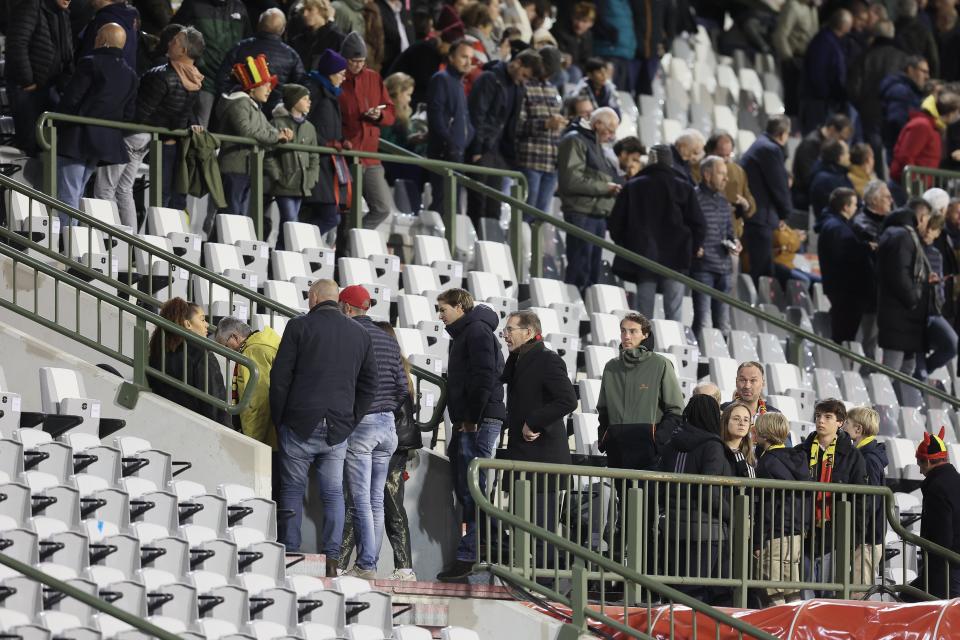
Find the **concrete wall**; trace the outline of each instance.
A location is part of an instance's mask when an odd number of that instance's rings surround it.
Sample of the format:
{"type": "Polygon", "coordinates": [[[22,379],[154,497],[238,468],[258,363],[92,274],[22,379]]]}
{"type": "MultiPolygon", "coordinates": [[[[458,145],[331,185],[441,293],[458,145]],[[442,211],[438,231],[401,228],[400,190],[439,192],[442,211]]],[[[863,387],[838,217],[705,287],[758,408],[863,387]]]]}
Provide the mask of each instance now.
{"type": "Polygon", "coordinates": [[[522,603],[492,599],[468,598],[458,598],[450,600],[448,612],[450,625],[469,628],[477,632],[481,639],[555,640],[562,626],[560,621],[537,611],[522,603]]]}

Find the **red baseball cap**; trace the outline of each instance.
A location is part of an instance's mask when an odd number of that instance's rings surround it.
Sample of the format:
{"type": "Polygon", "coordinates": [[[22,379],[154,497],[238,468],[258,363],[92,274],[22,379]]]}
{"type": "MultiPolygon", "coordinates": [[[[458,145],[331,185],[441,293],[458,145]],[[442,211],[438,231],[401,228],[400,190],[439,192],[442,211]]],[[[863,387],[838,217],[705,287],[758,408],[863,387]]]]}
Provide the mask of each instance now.
{"type": "Polygon", "coordinates": [[[339,302],[343,302],[360,309],[367,310],[370,306],[371,299],[369,293],[366,288],[361,285],[351,285],[343,289],[339,295],[339,302]]]}

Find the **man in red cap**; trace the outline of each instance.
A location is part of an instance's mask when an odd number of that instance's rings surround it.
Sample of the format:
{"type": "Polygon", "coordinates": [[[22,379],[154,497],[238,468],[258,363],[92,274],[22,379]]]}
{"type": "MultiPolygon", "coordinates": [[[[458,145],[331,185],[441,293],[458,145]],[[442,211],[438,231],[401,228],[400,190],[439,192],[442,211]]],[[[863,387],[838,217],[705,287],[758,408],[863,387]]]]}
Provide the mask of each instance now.
{"type": "MultiPolygon", "coordinates": [[[[352,519],[357,542],[357,557],[353,568],[347,574],[370,580],[375,579],[378,559],[384,531],[384,489],[389,469],[389,462],[398,444],[394,415],[402,405],[408,392],[407,381],[398,342],[378,326],[366,315],[372,301],[368,292],[362,285],[351,285],[341,291],[338,299],[341,312],[361,325],[370,336],[378,371],[376,388],[373,401],[347,440],[347,450],[344,469],[344,478],[350,500],[348,504],[348,514],[352,519]]],[[[340,563],[345,564],[347,558],[341,556],[340,563]]]]}
{"type": "MultiPolygon", "coordinates": [[[[917,464],[925,478],[921,486],[923,497],[920,536],[926,539],[960,554],[960,474],[950,462],[947,447],[943,440],[945,428],[941,427],[939,435],[926,433],[916,452],[917,464]]],[[[910,584],[938,598],[946,599],[960,596],[960,566],[952,565],[947,573],[947,561],[943,558],[928,553],[919,576],[910,584]]]]}

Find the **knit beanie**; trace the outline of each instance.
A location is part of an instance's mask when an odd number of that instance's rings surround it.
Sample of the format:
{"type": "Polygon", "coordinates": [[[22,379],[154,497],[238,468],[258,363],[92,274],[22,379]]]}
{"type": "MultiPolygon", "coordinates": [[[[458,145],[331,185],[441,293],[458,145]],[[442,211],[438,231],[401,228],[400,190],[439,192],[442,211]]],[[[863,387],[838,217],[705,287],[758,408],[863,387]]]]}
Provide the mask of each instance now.
{"type": "Polygon", "coordinates": [[[544,72],[544,77],[551,78],[561,70],[562,64],[561,52],[556,46],[544,46],[538,50],[542,60],[544,72]]]}
{"type": "Polygon", "coordinates": [[[305,96],[309,95],[309,92],[306,87],[298,84],[291,83],[283,86],[282,93],[284,107],[286,108],[288,112],[291,112],[294,106],[305,96]]]}
{"type": "Polygon", "coordinates": [[[352,30],[346,37],[341,46],[340,51],[341,56],[347,60],[360,59],[365,59],[367,56],[367,48],[362,36],[358,33],[352,30]]]}
{"type": "Polygon", "coordinates": [[[345,59],[338,53],[331,49],[326,49],[318,59],[316,71],[321,75],[326,76],[330,76],[346,69],[347,64],[345,59]]]}

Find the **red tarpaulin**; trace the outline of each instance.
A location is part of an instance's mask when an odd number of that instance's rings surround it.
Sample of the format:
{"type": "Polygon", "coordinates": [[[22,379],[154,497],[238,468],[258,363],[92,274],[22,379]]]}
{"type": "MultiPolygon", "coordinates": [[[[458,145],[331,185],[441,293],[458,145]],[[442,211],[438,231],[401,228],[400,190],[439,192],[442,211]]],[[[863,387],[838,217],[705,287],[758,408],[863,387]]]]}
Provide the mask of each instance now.
{"type": "MultiPolygon", "coordinates": [[[[952,640],[960,638],[960,599],[912,604],[831,600],[811,600],[757,610],[721,609],[727,613],[783,640],[952,640]]],[[[693,640],[693,611],[684,607],[673,607],[673,636],[671,636],[671,618],[669,607],[656,607],[649,612],[642,608],[631,608],[628,617],[628,625],[659,639],[693,640]]],[[[699,613],[696,617],[697,637],[724,640],[736,640],[738,633],[722,624],[719,636],[714,621],[699,613]]],[[[631,636],[607,627],[599,627],[618,640],[625,640],[631,636]]],[[[620,620],[622,616],[614,614],[615,609],[607,608],[606,614],[620,620]]]]}

